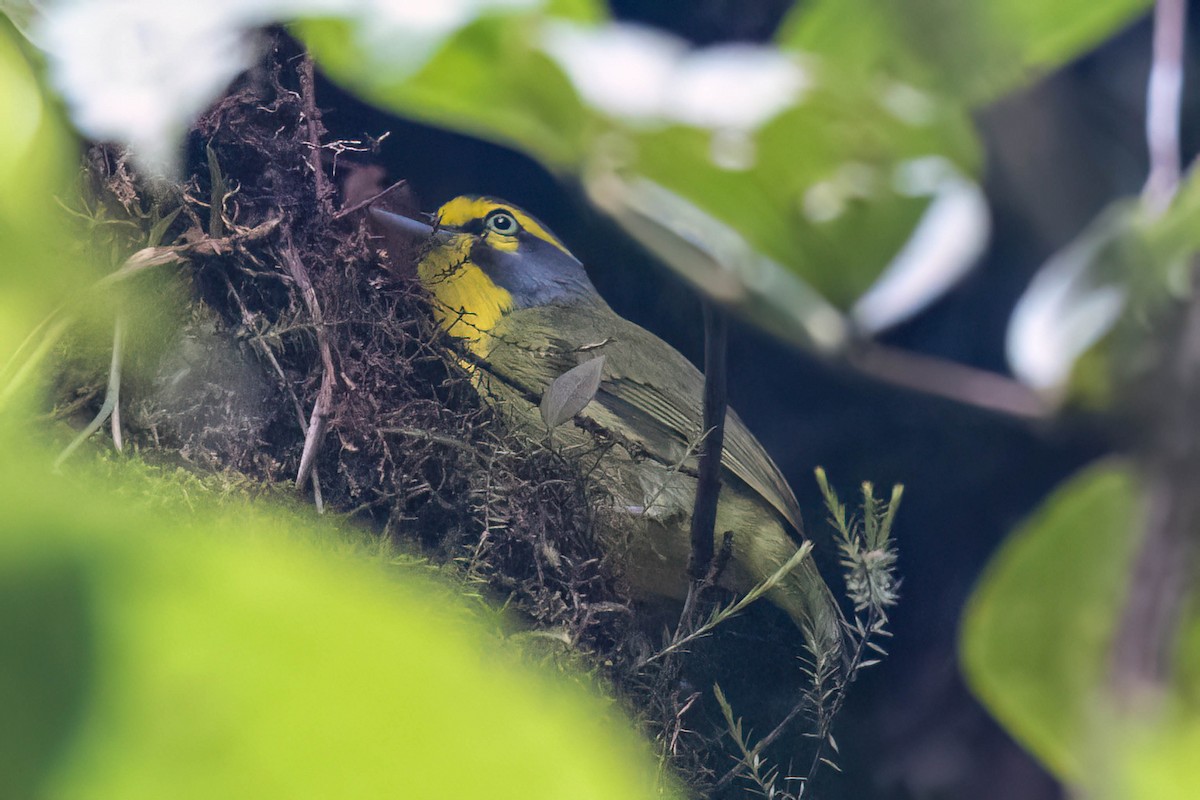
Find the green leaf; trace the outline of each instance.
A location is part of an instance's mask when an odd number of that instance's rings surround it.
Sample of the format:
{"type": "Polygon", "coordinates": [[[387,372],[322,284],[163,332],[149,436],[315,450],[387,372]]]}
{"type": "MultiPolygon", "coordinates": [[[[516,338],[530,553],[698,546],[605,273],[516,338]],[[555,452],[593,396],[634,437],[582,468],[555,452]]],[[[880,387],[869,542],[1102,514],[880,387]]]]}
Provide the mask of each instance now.
{"type": "MultiPolygon", "coordinates": [[[[680,125],[639,134],[630,139],[630,151],[637,156],[623,171],[648,179],[681,196],[740,233],[757,252],[786,267],[842,309],[848,308],[867,290],[907,240],[940,187],[936,179],[917,185],[907,179],[911,165],[922,159],[939,158],[947,171],[973,172],[978,162],[978,150],[968,123],[949,108],[932,108],[918,125],[891,114],[875,94],[841,80],[822,69],[816,86],[798,103],[741,138],[747,161],[745,168],[731,169],[713,155],[729,134],[680,125]]],[[[736,274],[745,285],[754,286],[754,273],[736,274]]]]}
{"type": "Polygon", "coordinates": [[[26,38],[29,39],[29,30],[40,14],[40,10],[36,0],[0,0],[0,14],[7,18],[14,28],[26,38]]]}
{"type": "MultiPolygon", "coordinates": [[[[772,330],[822,346],[842,337],[811,335],[831,319],[826,304],[850,310],[886,269],[925,267],[921,280],[891,281],[893,301],[881,302],[880,291],[855,312],[855,322],[869,333],[893,323],[942,291],[972,263],[986,229],[975,203],[959,203],[958,211],[975,209],[971,225],[943,225],[936,236],[969,239],[938,248],[947,263],[936,265],[914,246],[931,238],[923,223],[956,186],[972,185],[980,150],[963,99],[975,101],[1076,53],[1145,6],[1134,0],[1050,3],[1019,0],[982,4],[952,0],[815,2],[799,5],[781,38],[788,49],[739,45],[694,50],[678,39],[643,28],[605,23],[606,13],[596,0],[510,0],[453,4],[433,18],[410,10],[389,14],[351,2],[323,7],[321,18],[302,19],[293,26],[328,75],[369,101],[403,115],[486,138],[526,152],[567,178],[658,186],[744,238],[752,256],[719,266],[735,290],[717,296],[750,320],[768,319],[772,330]],[[913,183],[914,165],[938,164],[939,180],[913,183]]],[[[267,21],[312,11],[301,3],[243,9],[222,17],[221,27],[232,35],[267,21]]],[[[121,86],[103,75],[103,65],[74,63],[92,49],[72,46],[53,57],[75,65],[63,74],[100,76],[100,87],[121,86]]],[[[165,132],[148,143],[161,156],[175,151],[165,132]]],[[[223,85],[229,64],[197,64],[223,85]]],[[[668,261],[688,279],[698,279],[685,262],[668,261]]],[[[85,37],[90,28],[77,19],[75,33],[85,37]]],[[[701,291],[712,291],[711,281],[696,280],[701,291]]],[[[618,208],[618,223],[632,218],[618,208]]]]}
{"type": "Polygon", "coordinates": [[[1009,732],[1060,778],[1077,783],[1086,778],[1098,707],[1102,709],[1109,661],[1109,647],[1125,594],[1141,511],[1140,489],[1129,464],[1105,461],[1082,472],[1060,488],[1016,531],[993,558],[969,602],[961,625],[961,661],[970,687],[1009,732]]]}
{"type": "Polygon", "coordinates": [[[738,231],[679,196],[650,181],[641,179],[624,184],[616,175],[593,180],[588,186],[593,202],[615,219],[635,240],[698,287],[704,294],[742,313],[760,327],[790,342],[823,350],[835,350],[846,344],[848,322],[817,290],[790,271],[752,247],[738,231]]]}
{"type": "Polygon", "coordinates": [[[992,0],[988,2],[962,2],[958,0],[816,0],[797,5],[781,25],[778,40],[784,45],[828,57],[847,73],[908,83],[974,105],[984,104],[1085,53],[1152,6],[1151,0],[1064,0],[1055,3],[1038,0],[992,0]]]}
{"type": "MultiPolygon", "coordinates": [[[[73,232],[57,205],[56,198],[68,195],[69,180],[77,168],[77,149],[57,111],[55,103],[47,97],[12,30],[0,18],[0,412],[11,410],[15,401],[28,399],[32,364],[45,355],[55,338],[44,331],[31,335],[61,297],[58,293],[86,282],[86,259],[62,254],[73,232]]],[[[0,434],[6,424],[18,424],[15,416],[0,413],[0,434]]]]}
{"type": "MultiPolygon", "coordinates": [[[[13,249],[10,258],[21,252],[26,257],[36,257],[53,239],[52,231],[58,218],[53,195],[64,190],[75,168],[76,149],[59,116],[55,103],[46,96],[31,65],[9,28],[0,19],[0,245],[13,249]]],[[[32,274],[20,269],[0,269],[0,280],[23,279],[32,274]]]]}
{"type": "Polygon", "coordinates": [[[60,556],[47,554],[23,560],[18,570],[0,559],[0,640],[6,644],[0,648],[0,706],[5,710],[5,724],[0,725],[0,773],[6,777],[2,795],[13,798],[37,796],[38,785],[70,738],[75,721],[82,715],[94,655],[84,574],[74,562],[60,556]]]}
{"type": "Polygon", "coordinates": [[[1126,723],[1129,735],[1125,736],[1120,749],[1109,763],[1111,770],[1104,782],[1099,781],[1090,795],[1101,800],[1192,800],[1200,795],[1200,763],[1195,756],[1200,750],[1200,717],[1195,703],[1176,707],[1154,723],[1147,725],[1126,723]]]}
{"type": "Polygon", "coordinates": [[[8,459],[0,467],[0,601],[0,698],[6,711],[0,735],[5,796],[100,798],[329,797],[658,798],[656,762],[611,704],[589,696],[557,674],[529,669],[515,650],[494,633],[496,622],[480,610],[470,610],[421,569],[378,554],[359,533],[269,505],[228,499],[218,507],[204,491],[151,474],[140,478],[134,465],[114,467],[104,481],[48,475],[46,454],[3,440],[8,459]]]}

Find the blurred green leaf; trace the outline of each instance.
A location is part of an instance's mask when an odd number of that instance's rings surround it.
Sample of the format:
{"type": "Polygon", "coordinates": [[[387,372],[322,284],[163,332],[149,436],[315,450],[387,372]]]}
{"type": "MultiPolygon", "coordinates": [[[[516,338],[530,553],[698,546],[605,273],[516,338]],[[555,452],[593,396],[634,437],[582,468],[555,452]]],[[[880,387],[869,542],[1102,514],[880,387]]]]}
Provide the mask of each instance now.
{"type": "Polygon", "coordinates": [[[637,157],[621,171],[641,175],[684,197],[742,234],[760,253],[789,268],[840,308],[848,308],[872,283],[906,241],[940,186],[937,180],[918,185],[906,180],[909,166],[919,159],[940,158],[947,169],[970,173],[977,169],[979,153],[968,121],[947,108],[930,107],[920,123],[909,122],[888,111],[876,95],[821,71],[816,85],[801,101],[727,147],[744,147],[748,163],[743,170],[720,165],[713,152],[721,146],[722,132],[677,126],[636,135],[630,147],[637,157]]]}
{"type": "Polygon", "coordinates": [[[1103,713],[1110,643],[1126,590],[1141,504],[1139,487],[1130,467],[1122,462],[1105,462],[1089,468],[1061,487],[1015,532],[993,558],[966,608],[961,631],[961,662],[970,687],[1009,732],[1064,781],[1084,783],[1098,737],[1093,727],[1103,713]]]}
{"type": "Polygon", "coordinates": [[[0,603],[0,633],[6,637],[0,683],[6,737],[18,737],[20,747],[5,748],[5,797],[368,797],[625,798],[657,796],[655,761],[611,707],[552,677],[530,671],[507,643],[483,631],[455,596],[417,569],[372,557],[361,535],[266,505],[228,499],[218,507],[193,488],[185,505],[179,494],[184,485],[115,466],[103,483],[81,474],[51,478],[37,449],[14,451],[10,440],[5,451],[19,458],[0,467],[0,603]]]}
{"type": "Polygon", "coordinates": [[[1184,604],[1175,642],[1169,685],[1158,703],[1148,703],[1134,709],[1137,714],[1114,720],[1113,729],[1122,734],[1110,743],[1111,751],[1096,761],[1104,765],[1089,786],[1089,795],[1102,800],[1189,800],[1200,796],[1200,762],[1195,757],[1200,747],[1200,602],[1193,592],[1189,601],[1184,604]]]}
{"type": "Polygon", "coordinates": [[[0,706],[5,720],[0,725],[0,774],[5,775],[0,798],[29,798],[38,796],[38,785],[70,738],[76,724],[81,716],[94,663],[85,575],[72,560],[50,551],[16,562],[0,558],[0,654],[0,706]]]}
{"type": "MultiPolygon", "coordinates": [[[[829,347],[833,337],[810,337],[828,314],[824,301],[849,309],[906,246],[935,198],[967,183],[978,168],[979,148],[962,99],[977,102],[1083,50],[1147,4],[1142,0],[1048,4],[1017,0],[979,5],[940,0],[800,4],[779,38],[788,49],[733,45],[696,50],[666,33],[606,22],[605,10],[596,0],[459,2],[433,17],[400,9],[395,14],[347,0],[322,6],[319,18],[303,19],[294,26],[329,75],[372,102],[407,116],[465,131],[525,151],[558,172],[592,183],[614,176],[626,184],[656,185],[743,236],[756,255],[724,266],[727,281],[741,286],[720,298],[750,319],[771,319],[775,331],[829,347]],[[913,164],[939,164],[940,181],[912,183],[913,164]],[[778,294],[767,289],[786,281],[764,275],[782,268],[794,275],[792,290],[778,294]]],[[[945,263],[909,252],[905,266],[938,263],[940,274],[891,283],[908,287],[889,302],[872,298],[879,320],[858,319],[868,331],[902,317],[956,280],[975,258],[978,241],[938,249],[945,263]]],[[[310,4],[251,4],[207,22],[235,38],[264,21],[314,13],[310,4]]],[[[61,74],[96,76],[105,65],[72,63],[91,50],[75,44],[56,54],[61,74]]],[[[206,88],[225,84],[229,65],[200,44],[219,38],[207,32],[197,38],[197,59],[213,61],[206,88]]],[[[96,28],[82,18],[45,29],[63,34],[50,42],[74,42],[96,28]]],[[[146,145],[152,162],[173,151],[158,140],[181,125],[176,119],[146,145]]],[[[986,236],[986,223],[975,222],[938,236],[986,236]]],[[[682,262],[668,262],[705,291],[712,289],[682,262]]],[[[957,212],[979,215],[978,203],[962,203],[957,212]]],[[[124,119],[101,114],[107,125],[124,126],[124,119]]],[[[632,216],[610,207],[619,222],[632,216]]],[[[152,23],[170,27],[161,13],[152,23]]]]}
{"type": "Polygon", "coordinates": [[[835,350],[845,343],[848,331],[846,319],[806,282],[755,250],[735,228],[724,224],[685,199],[646,179],[626,183],[612,174],[593,179],[588,188],[593,202],[616,220],[634,238],[665,263],[672,265],[709,297],[745,313],[756,309],[753,323],[787,341],[824,350],[835,350]]]}
{"type": "MultiPolygon", "coordinates": [[[[0,244],[5,250],[7,264],[20,264],[22,260],[39,258],[55,240],[55,224],[62,225],[55,210],[54,195],[65,191],[76,168],[77,151],[61,120],[55,103],[45,96],[33,68],[11,27],[0,17],[0,244]]],[[[12,288],[14,283],[36,275],[43,283],[46,276],[36,270],[0,269],[0,281],[12,288]]]]}
{"type": "Polygon", "coordinates": [[[828,57],[838,67],[864,79],[902,81],[974,105],[987,103],[1086,52],[1151,7],[1151,0],[1064,0],[1055,3],[1038,0],[994,0],[974,3],[955,0],[816,0],[797,4],[781,26],[778,40],[785,45],[828,57]]]}
{"type": "Polygon", "coordinates": [[[0,0],[0,14],[7,18],[13,27],[28,39],[31,25],[42,14],[39,0],[0,0]]]}
{"type": "MultiPolygon", "coordinates": [[[[67,257],[63,250],[72,240],[70,226],[56,204],[56,197],[68,197],[69,178],[77,169],[77,150],[53,103],[44,93],[16,35],[5,19],[0,18],[0,412],[29,396],[32,366],[53,340],[44,330],[39,336],[30,334],[47,316],[64,291],[79,285],[85,274],[83,259],[67,257]]],[[[16,424],[15,418],[0,414],[0,437],[6,424],[16,424]]]]}
{"type": "Polygon", "coordinates": [[[504,10],[502,5],[452,30],[410,34],[409,48],[430,53],[425,61],[416,60],[408,49],[370,32],[370,20],[325,18],[298,22],[294,27],[325,72],[369,101],[411,117],[464,131],[525,151],[553,168],[566,169],[582,160],[587,117],[569,81],[536,45],[543,13],[559,11],[580,19],[594,18],[599,12],[580,0],[563,9],[552,6],[549,12],[537,10],[504,10]]]}
{"type": "Polygon", "coordinates": [[[1060,399],[1069,395],[1074,402],[1103,408],[1112,400],[1113,365],[1108,351],[1097,347],[1118,324],[1129,303],[1135,280],[1142,280],[1154,271],[1136,229],[1139,207],[1135,201],[1125,200],[1111,204],[1074,240],[1051,257],[1036,274],[1014,308],[1007,334],[1007,355],[1015,375],[1027,385],[1060,399]]]}
{"type": "Polygon", "coordinates": [[[1147,725],[1126,722],[1127,735],[1123,737],[1121,748],[1107,764],[1103,781],[1094,781],[1095,788],[1091,795],[1102,800],[1192,800],[1200,795],[1200,763],[1195,756],[1200,750],[1200,717],[1196,704],[1174,708],[1154,723],[1147,725]]]}

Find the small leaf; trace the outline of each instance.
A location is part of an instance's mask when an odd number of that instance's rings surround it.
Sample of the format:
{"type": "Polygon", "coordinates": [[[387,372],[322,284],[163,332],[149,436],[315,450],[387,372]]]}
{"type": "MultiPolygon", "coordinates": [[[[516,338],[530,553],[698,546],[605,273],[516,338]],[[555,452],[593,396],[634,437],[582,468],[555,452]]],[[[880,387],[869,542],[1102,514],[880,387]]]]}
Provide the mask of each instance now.
{"type": "Polygon", "coordinates": [[[183,209],[182,205],[156,221],[151,227],[147,235],[147,246],[152,247],[156,247],[160,245],[167,231],[183,209]]]}
{"type": "Polygon", "coordinates": [[[600,385],[604,362],[604,355],[584,362],[562,374],[552,382],[543,395],[540,406],[541,416],[548,428],[552,430],[581,412],[593,399],[600,385]]]}

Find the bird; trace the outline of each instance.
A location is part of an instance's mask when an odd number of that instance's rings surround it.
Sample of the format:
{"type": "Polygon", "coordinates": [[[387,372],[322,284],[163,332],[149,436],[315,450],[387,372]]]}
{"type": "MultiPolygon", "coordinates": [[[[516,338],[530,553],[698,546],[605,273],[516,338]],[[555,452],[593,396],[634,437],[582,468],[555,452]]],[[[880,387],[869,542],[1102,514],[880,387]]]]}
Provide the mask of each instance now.
{"type": "MultiPolygon", "coordinates": [[[[368,213],[375,227],[390,239],[399,236],[426,242],[416,270],[441,328],[461,345],[460,363],[470,372],[481,395],[513,425],[547,432],[538,404],[554,381],[570,370],[599,358],[600,381],[595,393],[574,419],[555,428],[552,436],[583,446],[601,437],[612,444],[597,475],[615,512],[599,516],[610,530],[600,539],[619,551],[617,561],[636,598],[682,600],[687,595],[691,516],[696,490],[696,446],[702,436],[703,375],[687,358],[659,337],[616,313],[597,292],[584,266],[546,225],[522,208],[492,196],[462,195],[445,202],[428,222],[373,206],[368,213]]],[[[780,470],[733,409],[727,412],[715,535],[733,532],[728,561],[719,578],[722,587],[744,593],[779,569],[806,542],[799,503],[780,470]]],[[[810,648],[826,654],[843,652],[843,615],[810,554],[765,596],[799,627],[810,648]]]]}

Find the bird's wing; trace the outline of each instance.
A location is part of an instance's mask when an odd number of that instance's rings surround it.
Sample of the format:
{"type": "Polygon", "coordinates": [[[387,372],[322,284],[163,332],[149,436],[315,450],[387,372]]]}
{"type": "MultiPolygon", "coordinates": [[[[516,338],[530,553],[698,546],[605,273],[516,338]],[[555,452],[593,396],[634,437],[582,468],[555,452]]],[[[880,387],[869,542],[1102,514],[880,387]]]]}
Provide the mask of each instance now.
{"type": "MultiPolygon", "coordinates": [[[[703,376],[682,354],[650,332],[622,318],[602,303],[566,306],[543,306],[510,312],[493,330],[493,343],[487,358],[487,370],[536,402],[552,381],[571,367],[602,354],[606,357],[602,382],[594,400],[581,415],[643,448],[646,454],[667,465],[683,464],[695,468],[694,446],[701,435],[703,376]],[[653,369],[653,381],[646,372],[653,369]]],[[[800,535],[803,531],[799,504],[777,466],[731,408],[726,418],[723,466],[772,505],[800,535]]]]}

